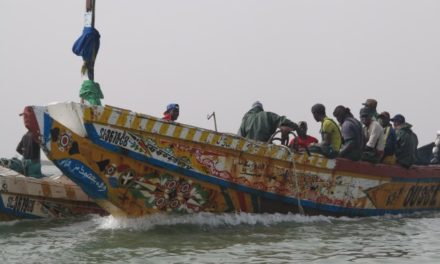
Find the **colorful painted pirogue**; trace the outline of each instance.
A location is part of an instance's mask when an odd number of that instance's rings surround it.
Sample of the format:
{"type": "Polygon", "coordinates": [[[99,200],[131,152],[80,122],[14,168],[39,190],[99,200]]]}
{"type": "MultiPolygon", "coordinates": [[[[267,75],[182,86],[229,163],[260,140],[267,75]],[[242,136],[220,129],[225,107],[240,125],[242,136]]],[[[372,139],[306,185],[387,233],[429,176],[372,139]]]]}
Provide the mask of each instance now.
{"type": "Polygon", "coordinates": [[[0,166],[0,220],[25,219],[54,218],[78,216],[88,214],[99,214],[103,215],[107,213],[90,199],[78,186],[68,179],[63,176],[57,177],[46,177],[42,179],[38,179],[30,177],[26,177],[10,169],[0,166]]]}
{"type": "Polygon", "coordinates": [[[282,213],[302,211],[306,214],[318,214],[342,216],[366,216],[440,209],[440,166],[415,167],[410,169],[380,164],[376,165],[339,159],[329,160],[319,155],[295,154],[285,147],[248,140],[235,135],[219,133],[182,124],[169,122],[115,107],[87,106],[74,103],[61,103],[43,107],[29,107],[34,111],[32,131],[40,135],[41,144],[47,155],[58,167],[100,205],[113,215],[138,216],[160,212],[173,213],[218,212],[282,213]]]}

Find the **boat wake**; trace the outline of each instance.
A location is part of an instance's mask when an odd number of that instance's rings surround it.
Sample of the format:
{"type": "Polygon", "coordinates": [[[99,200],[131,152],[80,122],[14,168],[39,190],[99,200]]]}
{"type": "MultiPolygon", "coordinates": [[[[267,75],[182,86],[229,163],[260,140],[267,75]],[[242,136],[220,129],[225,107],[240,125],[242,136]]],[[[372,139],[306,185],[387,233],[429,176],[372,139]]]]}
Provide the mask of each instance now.
{"type": "Polygon", "coordinates": [[[213,213],[198,213],[200,214],[184,215],[179,215],[159,214],[137,218],[118,218],[111,216],[101,217],[96,219],[99,223],[99,228],[104,229],[125,229],[148,230],[158,227],[166,226],[187,225],[192,225],[215,228],[216,227],[232,227],[242,225],[252,225],[271,226],[286,223],[318,223],[316,222],[330,223],[334,221],[357,221],[353,218],[338,218],[322,216],[307,216],[296,214],[261,214],[239,213],[211,214],[213,213]]]}

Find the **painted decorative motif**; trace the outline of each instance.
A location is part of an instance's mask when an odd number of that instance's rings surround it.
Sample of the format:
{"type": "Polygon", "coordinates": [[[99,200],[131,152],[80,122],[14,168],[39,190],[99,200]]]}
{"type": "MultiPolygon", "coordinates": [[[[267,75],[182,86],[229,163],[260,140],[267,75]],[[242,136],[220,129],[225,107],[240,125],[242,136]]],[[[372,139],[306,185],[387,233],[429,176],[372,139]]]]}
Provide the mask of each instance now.
{"type": "Polygon", "coordinates": [[[167,174],[156,175],[155,173],[150,173],[138,181],[136,181],[132,189],[136,196],[145,198],[146,206],[155,209],[163,211],[181,213],[194,213],[204,211],[211,211],[212,204],[210,202],[210,192],[203,189],[199,184],[194,184],[191,180],[187,180],[167,174]]]}
{"type": "Polygon", "coordinates": [[[72,133],[69,131],[63,131],[59,136],[57,140],[58,148],[61,152],[68,151],[71,147],[73,142],[72,139],[72,133]]]}

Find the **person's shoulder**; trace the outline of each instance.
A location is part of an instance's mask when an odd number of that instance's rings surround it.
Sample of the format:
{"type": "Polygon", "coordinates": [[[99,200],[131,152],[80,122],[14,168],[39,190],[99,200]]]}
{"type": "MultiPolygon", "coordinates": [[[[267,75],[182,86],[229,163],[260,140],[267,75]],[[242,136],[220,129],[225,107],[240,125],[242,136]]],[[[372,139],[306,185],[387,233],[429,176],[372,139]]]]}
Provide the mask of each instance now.
{"type": "Polygon", "coordinates": [[[336,122],[332,119],[328,117],[326,117],[325,119],[324,117],[323,124],[323,125],[328,126],[337,126],[336,122]]]}

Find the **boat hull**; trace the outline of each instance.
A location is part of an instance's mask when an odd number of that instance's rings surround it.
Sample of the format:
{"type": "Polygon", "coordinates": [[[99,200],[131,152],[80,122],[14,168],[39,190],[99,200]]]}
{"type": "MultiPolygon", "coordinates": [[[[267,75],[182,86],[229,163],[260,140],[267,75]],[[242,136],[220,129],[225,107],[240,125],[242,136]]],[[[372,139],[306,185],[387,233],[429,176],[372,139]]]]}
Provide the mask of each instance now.
{"type": "Polygon", "coordinates": [[[62,105],[50,107],[32,107],[35,114],[34,122],[38,125],[34,132],[40,135],[42,146],[49,158],[71,179],[110,213],[115,215],[138,216],[155,213],[239,212],[260,213],[291,213],[320,214],[338,216],[367,216],[404,213],[428,210],[438,210],[440,206],[440,169],[434,166],[416,167],[408,170],[400,167],[380,164],[376,165],[363,162],[354,162],[342,159],[330,160],[319,155],[295,154],[284,147],[247,140],[233,135],[220,133],[170,122],[112,107],[92,107],[70,103],[69,107],[62,105]],[[67,109],[67,115],[55,116],[60,108],[67,109]],[[72,115],[81,122],[72,125],[72,115]]]}
{"type": "Polygon", "coordinates": [[[69,180],[61,177],[46,177],[42,179],[37,179],[24,176],[0,165],[0,220],[25,219],[56,218],[60,218],[71,217],[90,214],[98,214],[103,215],[108,214],[92,201],[79,187],[69,180]]]}

